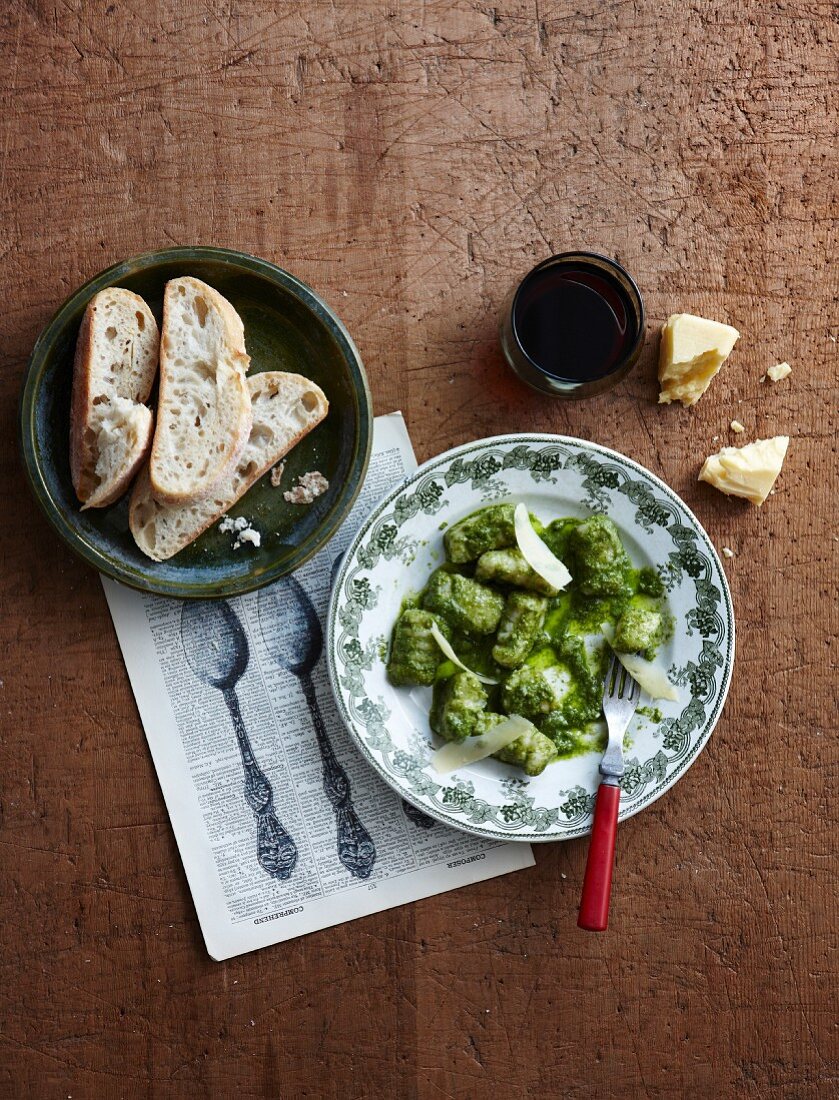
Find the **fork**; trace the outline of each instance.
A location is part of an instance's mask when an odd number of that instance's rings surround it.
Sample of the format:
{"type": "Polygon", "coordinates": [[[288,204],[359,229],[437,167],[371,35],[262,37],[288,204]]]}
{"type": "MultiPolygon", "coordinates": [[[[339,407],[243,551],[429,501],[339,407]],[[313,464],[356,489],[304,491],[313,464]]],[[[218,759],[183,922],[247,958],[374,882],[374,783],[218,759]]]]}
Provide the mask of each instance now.
{"type": "Polygon", "coordinates": [[[630,721],[636,709],[640,694],[639,686],[618,660],[617,656],[613,656],[605,677],[602,705],[608,729],[608,744],[599,767],[601,779],[596,798],[590,845],[588,854],[577,926],[590,931],[603,931],[607,929],[621,788],[620,781],[624,773],[623,740],[630,721]]]}

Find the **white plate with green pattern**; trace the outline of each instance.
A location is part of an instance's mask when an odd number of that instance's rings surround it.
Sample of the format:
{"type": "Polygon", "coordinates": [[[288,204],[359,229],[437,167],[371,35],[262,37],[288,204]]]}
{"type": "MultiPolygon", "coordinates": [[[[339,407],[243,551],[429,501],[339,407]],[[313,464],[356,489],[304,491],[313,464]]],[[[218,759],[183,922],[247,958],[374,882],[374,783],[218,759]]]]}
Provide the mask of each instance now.
{"type": "Polygon", "coordinates": [[[374,509],[347,550],[331,595],[327,650],[330,678],[341,716],[364,756],[394,790],[425,813],[449,825],[480,836],[532,842],[562,840],[589,833],[600,757],[594,752],[556,762],[535,778],[491,758],[443,776],[429,762],[435,744],[427,722],[431,689],[394,687],[384,672],[387,641],[405,596],[420,591],[443,557],[442,530],[488,502],[522,502],[545,523],[557,517],[606,513],[616,523],[635,566],[656,566],[663,580],[676,629],[657,657],[681,692],[679,702],[657,701],[662,719],[634,717],[619,819],[627,818],[653,802],[681,778],[709,739],[725,702],[734,659],[734,619],[730,594],[721,563],[706,532],[678,496],[645,468],[615,451],[571,437],[531,434],[499,436],[460,446],[424,464],[374,509]]]}

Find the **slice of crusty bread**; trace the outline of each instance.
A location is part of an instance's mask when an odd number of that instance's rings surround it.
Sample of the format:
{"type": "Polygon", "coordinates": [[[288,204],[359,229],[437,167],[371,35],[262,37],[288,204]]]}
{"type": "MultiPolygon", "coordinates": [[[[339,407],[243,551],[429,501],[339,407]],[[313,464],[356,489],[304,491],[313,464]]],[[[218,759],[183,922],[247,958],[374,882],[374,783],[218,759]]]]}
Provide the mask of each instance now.
{"type": "Polygon", "coordinates": [[[250,358],[246,355],[242,320],[227,300],[208,285],[190,276],[168,281],[165,290],[160,362],[160,391],[149,471],[154,494],[161,501],[172,504],[186,504],[210,497],[234,469],[249,437],[252,419],[246,376],[250,358]]]}
{"type": "Polygon", "coordinates": [[[146,303],[137,294],[114,286],[97,293],[87,305],[76,346],[71,405],[70,462],[73,485],[84,508],[103,507],[118,499],[125,491],[147,453],[152,437],[153,415],[144,404],[150,394],[157,369],[159,340],[157,324],[146,303]]]}
{"type": "Polygon", "coordinates": [[[249,439],[234,472],[210,498],[187,505],[167,505],[154,498],[147,468],[142,471],[132,493],[129,516],[130,529],[139,548],[154,561],[166,560],[181,550],[217,520],[263,475],[283,457],[327,415],[328,401],[319,387],[300,375],[278,372],[264,372],[247,380],[253,411],[253,424],[249,439]]]}

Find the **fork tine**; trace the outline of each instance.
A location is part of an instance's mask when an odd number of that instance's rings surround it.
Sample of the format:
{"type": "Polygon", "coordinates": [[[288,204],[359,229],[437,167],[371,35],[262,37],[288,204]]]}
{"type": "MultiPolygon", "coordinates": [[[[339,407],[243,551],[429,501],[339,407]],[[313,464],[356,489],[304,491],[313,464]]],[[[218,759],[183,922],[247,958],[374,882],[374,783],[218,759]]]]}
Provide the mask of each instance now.
{"type": "Polygon", "coordinates": [[[617,655],[613,653],[604,681],[603,698],[625,700],[629,702],[634,702],[639,698],[640,690],[638,683],[625,668],[619,660],[617,655]]]}
{"type": "Polygon", "coordinates": [[[604,698],[608,697],[611,693],[611,689],[615,673],[615,667],[614,656],[611,657],[603,683],[603,692],[604,698]]]}
{"type": "Polygon", "coordinates": [[[612,697],[615,693],[620,668],[622,667],[618,661],[617,657],[613,653],[604,681],[604,687],[603,692],[604,698],[612,697]]]}

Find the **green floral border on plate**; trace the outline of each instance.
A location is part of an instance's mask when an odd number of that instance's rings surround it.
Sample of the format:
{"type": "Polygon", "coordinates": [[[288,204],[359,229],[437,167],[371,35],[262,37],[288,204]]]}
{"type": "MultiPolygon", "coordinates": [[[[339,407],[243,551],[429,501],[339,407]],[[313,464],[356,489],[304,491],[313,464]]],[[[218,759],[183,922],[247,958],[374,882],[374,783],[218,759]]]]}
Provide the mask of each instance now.
{"type": "Polygon", "coordinates": [[[663,482],[634,461],[612,450],[571,437],[529,434],[494,437],[458,447],[426,463],[384,498],[359,530],[346,553],[331,597],[327,651],[331,683],[341,717],[367,760],[401,796],[438,820],[484,837],[538,841],[561,840],[588,833],[595,794],[578,785],[560,793],[559,806],[536,806],[524,778],[511,777],[502,784],[506,801],[496,805],[476,797],[473,783],[455,778],[439,781],[419,757],[395,745],[387,728],[391,713],[383,699],[369,699],[363,674],[381,659],[381,634],[363,646],[359,634],[364,616],[376,609],[380,592],[368,576],[381,560],[412,560],[418,541],[399,533],[406,522],[421,513],[435,518],[443,508],[446,489],[464,482],[486,502],[508,495],[499,475],[510,469],[529,471],[535,483],[556,483],[559,472],[567,468],[582,476],[583,505],[592,512],[607,512],[613,493],[623,494],[635,507],[635,523],[648,533],[659,527],[668,533],[674,546],[659,571],[669,592],[685,577],[694,582],[695,602],[686,616],[686,633],[702,637],[700,658],[669,670],[672,681],[690,690],[690,699],[677,718],[667,717],[660,727],[661,748],[645,761],[630,757],[622,783],[621,820],[632,815],[664,793],[683,774],[707,742],[721,712],[731,678],[734,653],[734,616],[730,593],[720,560],[707,534],[681,499],[663,482]]]}

